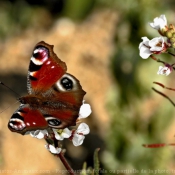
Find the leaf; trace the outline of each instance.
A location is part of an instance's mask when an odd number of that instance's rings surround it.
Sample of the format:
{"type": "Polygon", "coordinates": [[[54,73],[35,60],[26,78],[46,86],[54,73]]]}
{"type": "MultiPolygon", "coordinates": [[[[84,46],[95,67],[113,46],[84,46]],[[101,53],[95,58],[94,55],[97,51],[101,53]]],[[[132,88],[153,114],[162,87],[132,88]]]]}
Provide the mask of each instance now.
{"type": "Polygon", "coordinates": [[[99,175],[100,165],[98,155],[98,153],[100,149],[101,148],[97,148],[94,153],[94,175],[99,175]]]}
{"type": "Polygon", "coordinates": [[[87,167],[87,163],[85,162],[84,161],[82,170],[80,174],[81,175],[87,175],[87,169],[86,171],[87,167]]]}
{"type": "Polygon", "coordinates": [[[93,171],[92,167],[88,167],[87,171],[87,175],[94,175],[94,169],[93,171]]]}

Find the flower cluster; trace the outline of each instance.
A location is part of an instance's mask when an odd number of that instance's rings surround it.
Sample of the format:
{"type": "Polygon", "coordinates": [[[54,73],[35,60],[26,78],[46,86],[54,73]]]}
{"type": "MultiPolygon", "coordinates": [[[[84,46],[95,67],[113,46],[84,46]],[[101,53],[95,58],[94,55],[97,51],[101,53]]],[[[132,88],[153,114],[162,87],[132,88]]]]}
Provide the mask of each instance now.
{"type": "MultiPolygon", "coordinates": [[[[61,129],[57,129],[53,128],[50,130],[52,130],[51,132],[47,130],[46,129],[42,130],[31,131],[30,134],[33,137],[40,139],[46,138],[52,134],[53,140],[61,141],[66,138],[67,138],[72,141],[73,145],[76,146],[80,146],[83,142],[85,138],[85,135],[89,134],[90,130],[88,125],[85,123],[80,123],[77,129],[70,130],[67,128],[61,129]]],[[[78,121],[81,119],[88,117],[91,113],[91,108],[89,104],[85,104],[83,100],[83,103],[81,107],[80,108],[79,114],[78,121]]],[[[56,148],[53,144],[48,144],[44,146],[52,153],[54,154],[58,154],[61,152],[61,148],[57,146],[56,148]]]]}
{"type": "Polygon", "coordinates": [[[168,75],[173,71],[173,67],[175,63],[171,64],[168,64],[168,63],[156,58],[153,54],[160,54],[165,53],[175,56],[174,54],[169,52],[169,49],[173,48],[174,50],[175,46],[175,28],[171,23],[168,27],[167,23],[167,19],[166,19],[165,15],[160,15],[160,17],[156,17],[150,25],[152,28],[156,29],[161,36],[160,37],[156,37],[152,39],[151,40],[146,37],[142,37],[142,41],[143,40],[139,45],[140,55],[143,59],[146,59],[150,57],[154,60],[158,62],[160,62],[164,64],[164,66],[160,66],[158,71],[157,74],[164,75],[168,75]]]}
{"type": "MultiPolygon", "coordinates": [[[[160,17],[156,17],[150,25],[152,28],[156,29],[161,36],[159,37],[154,38],[151,40],[150,40],[146,37],[142,37],[142,41],[139,46],[140,54],[140,55],[143,59],[147,59],[149,57],[158,62],[163,63],[163,66],[159,66],[159,68],[157,74],[162,75],[168,75],[175,69],[174,64],[175,66],[175,62],[171,64],[156,58],[155,54],[156,55],[164,53],[164,54],[168,54],[175,57],[175,54],[171,52],[175,50],[175,28],[172,24],[168,25],[167,24],[167,20],[165,16],[166,15],[160,15],[160,17]]],[[[144,147],[149,148],[158,148],[168,146],[175,146],[175,144],[173,143],[166,144],[164,143],[157,143],[155,144],[143,144],[144,147]]],[[[168,96],[162,92],[154,88],[152,88],[155,92],[167,99],[175,106],[175,102],[168,96]]],[[[159,82],[154,81],[153,83],[163,88],[173,91],[175,91],[175,88],[168,87],[159,82]]]]}

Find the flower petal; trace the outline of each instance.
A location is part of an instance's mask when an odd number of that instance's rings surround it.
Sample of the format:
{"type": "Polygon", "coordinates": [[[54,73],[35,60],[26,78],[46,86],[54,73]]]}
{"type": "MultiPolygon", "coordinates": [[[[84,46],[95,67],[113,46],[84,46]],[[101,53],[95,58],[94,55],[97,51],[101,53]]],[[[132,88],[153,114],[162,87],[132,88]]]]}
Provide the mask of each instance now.
{"type": "Polygon", "coordinates": [[[144,58],[142,59],[147,59],[152,53],[147,47],[143,46],[144,47],[141,47],[139,55],[140,55],[140,57],[144,58]]]}
{"type": "Polygon", "coordinates": [[[58,132],[58,129],[54,129],[53,127],[53,131],[55,135],[55,138],[58,140],[63,140],[65,138],[60,134],[58,134],[57,130],[58,132]]]}
{"type": "Polygon", "coordinates": [[[153,23],[150,23],[150,26],[155,29],[158,30],[160,30],[166,27],[164,26],[167,26],[167,20],[165,16],[166,15],[160,15],[160,17],[158,17],[154,18],[153,23]]]}
{"type": "Polygon", "coordinates": [[[67,128],[65,128],[61,134],[62,137],[65,138],[69,138],[71,135],[71,131],[67,128]]]}
{"type": "Polygon", "coordinates": [[[83,143],[85,136],[83,135],[74,134],[74,136],[72,140],[74,146],[79,146],[83,143]]]}
{"type": "Polygon", "coordinates": [[[49,144],[48,147],[49,151],[54,154],[59,154],[61,152],[61,148],[56,147],[58,148],[56,148],[52,145],[49,144]]]}
{"type": "Polygon", "coordinates": [[[149,46],[151,47],[150,50],[151,51],[162,51],[164,48],[164,38],[162,37],[155,37],[157,38],[153,38],[153,39],[149,41],[149,46]]]}
{"type": "Polygon", "coordinates": [[[31,136],[39,139],[43,139],[45,135],[48,135],[48,131],[46,130],[38,130],[34,131],[31,131],[30,134],[31,136]]]}
{"type": "Polygon", "coordinates": [[[162,67],[164,66],[159,66],[159,69],[157,73],[159,75],[164,75],[168,76],[172,71],[173,69],[170,65],[167,64],[165,64],[169,66],[162,67]]]}
{"type": "Polygon", "coordinates": [[[140,56],[141,57],[144,59],[147,59],[152,53],[149,48],[150,48],[149,45],[149,41],[150,41],[147,37],[142,37],[141,39],[143,40],[139,45],[140,54],[139,52],[140,56]]]}
{"type": "Polygon", "coordinates": [[[58,140],[63,140],[65,138],[69,138],[71,135],[71,131],[67,128],[66,128],[62,130],[60,129],[61,130],[57,129],[54,129],[53,127],[53,131],[55,135],[55,138],[58,140]]]}
{"type": "Polygon", "coordinates": [[[89,134],[90,130],[88,125],[85,123],[81,123],[78,127],[76,131],[77,133],[81,133],[81,134],[85,135],[89,134]]]}
{"type": "Polygon", "coordinates": [[[84,101],[80,108],[79,115],[79,119],[88,117],[91,113],[92,112],[91,107],[89,104],[84,104],[84,101]]]}

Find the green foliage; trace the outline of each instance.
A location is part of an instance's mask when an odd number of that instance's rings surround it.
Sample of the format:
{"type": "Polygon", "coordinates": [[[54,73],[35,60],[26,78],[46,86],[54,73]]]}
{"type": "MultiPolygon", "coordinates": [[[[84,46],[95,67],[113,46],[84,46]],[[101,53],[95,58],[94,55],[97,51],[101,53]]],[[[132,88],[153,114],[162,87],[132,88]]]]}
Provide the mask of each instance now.
{"type": "Polygon", "coordinates": [[[82,19],[87,16],[92,9],[94,5],[95,1],[96,0],[77,0],[71,1],[73,0],[67,0],[65,3],[64,9],[63,10],[63,14],[66,16],[75,20],[82,19]]]}
{"type": "Polygon", "coordinates": [[[45,29],[45,27],[49,26],[51,22],[51,19],[48,12],[43,8],[38,6],[34,7],[30,6],[26,1],[19,1],[19,0],[12,3],[11,3],[8,1],[0,1],[0,22],[1,20],[0,27],[0,35],[1,39],[4,38],[12,36],[12,35],[21,33],[22,30],[29,28],[34,28],[43,27],[41,28],[45,29]]]}
{"type": "Polygon", "coordinates": [[[100,166],[98,155],[98,153],[100,149],[96,149],[94,153],[94,175],[98,175],[99,174],[100,166]]]}
{"type": "Polygon", "coordinates": [[[98,153],[100,149],[98,147],[94,152],[94,168],[90,167],[87,168],[87,164],[86,161],[83,165],[82,172],[81,171],[80,175],[99,175],[100,169],[100,165],[98,155],[98,153]]]}
{"type": "MultiPolygon", "coordinates": [[[[157,37],[159,35],[150,32],[148,22],[151,22],[157,16],[164,14],[169,18],[171,13],[170,9],[174,7],[167,3],[166,7],[163,1],[150,1],[142,0],[132,1],[126,0],[124,4],[123,1],[110,1],[114,8],[118,10],[120,16],[115,39],[116,47],[116,51],[111,61],[111,70],[116,81],[114,86],[109,93],[108,106],[109,114],[111,118],[110,129],[106,143],[108,148],[104,153],[102,161],[109,172],[113,169],[113,174],[128,174],[125,170],[131,170],[133,169],[138,170],[137,174],[143,174],[143,170],[145,170],[146,174],[149,174],[149,170],[155,171],[157,169],[170,169],[169,162],[175,163],[173,159],[174,154],[170,148],[154,149],[150,149],[142,147],[142,144],[147,143],[158,143],[167,142],[167,133],[170,126],[173,121],[174,110],[172,105],[167,101],[151,90],[152,82],[161,80],[156,74],[160,65],[152,60],[143,60],[139,55],[138,45],[141,41],[141,37],[146,36],[149,38],[157,37]],[[161,104],[157,98],[161,98],[162,102],[161,104]]],[[[166,84],[164,77],[163,77],[161,82],[166,84]]],[[[175,133],[171,133],[171,137],[173,137],[175,133]]]]}

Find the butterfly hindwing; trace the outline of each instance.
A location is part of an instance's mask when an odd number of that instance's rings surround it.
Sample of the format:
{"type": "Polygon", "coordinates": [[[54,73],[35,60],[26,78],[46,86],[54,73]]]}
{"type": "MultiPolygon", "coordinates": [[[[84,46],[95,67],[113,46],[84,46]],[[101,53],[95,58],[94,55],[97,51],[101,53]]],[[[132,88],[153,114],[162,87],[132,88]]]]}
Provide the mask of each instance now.
{"type": "MultiPolygon", "coordinates": [[[[49,98],[52,98],[53,100],[49,101],[54,104],[58,104],[57,111],[56,109],[55,111],[53,106],[53,110],[48,109],[45,109],[50,115],[60,120],[61,124],[54,128],[63,128],[68,126],[72,126],[76,124],[76,121],[79,115],[79,111],[80,107],[82,104],[83,98],[86,92],[83,90],[80,84],[78,79],[76,79],[73,75],[66,73],[58,80],[50,90],[51,92],[49,98]],[[61,109],[59,109],[59,106],[61,106],[61,109]],[[64,80],[64,84],[63,82],[64,80]]],[[[50,104],[50,108],[52,105],[53,104],[50,104]]]]}
{"type": "Polygon", "coordinates": [[[14,113],[9,121],[8,126],[11,131],[16,132],[23,134],[25,134],[27,131],[36,130],[36,128],[42,129],[46,129],[48,127],[48,123],[47,122],[39,110],[35,110],[31,109],[28,105],[20,105],[19,109],[14,113]]]}

